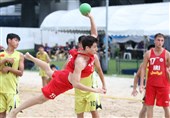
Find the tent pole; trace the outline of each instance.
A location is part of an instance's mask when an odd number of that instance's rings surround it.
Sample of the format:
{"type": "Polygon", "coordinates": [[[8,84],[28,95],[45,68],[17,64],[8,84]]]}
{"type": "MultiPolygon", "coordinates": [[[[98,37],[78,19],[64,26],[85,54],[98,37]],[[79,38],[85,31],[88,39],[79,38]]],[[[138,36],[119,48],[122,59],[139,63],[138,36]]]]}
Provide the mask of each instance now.
{"type": "Polygon", "coordinates": [[[108,69],[108,12],[109,0],[106,0],[106,23],[105,36],[106,40],[105,41],[106,53],[105,52],[106,61],[105,59],[106,63],[106,73],[108,69]]]}
{"type": "Polygon", "coordinates": [[[40,30],[41,36],[41,45],[43,45],[43,41],[42,36],[43,38],[42,34],[42,30],[40,30]]]}
{"type": "Polygon", "coordinates": [[[145,44],[147,44],[147,41],[149,37],[146,35],[144,37],[144,49],[143,54],[147,51],[147,47],[149,47],[145,44]]]}
{"type": "Polygon", "coordinates": [[[0,27],[0,36],[1,34],[0,39],[0,46],[2,46],[2,36],[3,32],[2,31],[2,27],[0,27]]]}

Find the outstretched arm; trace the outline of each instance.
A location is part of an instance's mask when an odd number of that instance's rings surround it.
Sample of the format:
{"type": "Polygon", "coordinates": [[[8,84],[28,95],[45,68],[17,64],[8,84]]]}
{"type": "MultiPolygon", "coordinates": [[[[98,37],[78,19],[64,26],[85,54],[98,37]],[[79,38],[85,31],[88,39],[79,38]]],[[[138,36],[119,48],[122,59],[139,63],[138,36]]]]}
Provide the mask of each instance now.
{"type": "Polygon", "coordinates": [[[95,62],[94,63],[99,76],[102,83],[102,87],[105,91],[106,90],[106,86],[103,72],[101,68],[98,56],[96,54],[94,55],[95,59],[95,62]]]}
{"type": "Polygon", "coordinates": [[[84,68],[85,68],[86,64],[85,65],[83,61],[81,60],[84,60],[80,57],[76,57],[78,58],[75,60],[75,67],[73,73],[70,73],[69,75],[69,79],[70,83],[74,86],[72,87],[85,91],[94,92],[99,93],[103,93],[106,91],[103,89],[98,88],[94,89],[90,87],[88,87],[80,83],[81,73],[84,68]]]}

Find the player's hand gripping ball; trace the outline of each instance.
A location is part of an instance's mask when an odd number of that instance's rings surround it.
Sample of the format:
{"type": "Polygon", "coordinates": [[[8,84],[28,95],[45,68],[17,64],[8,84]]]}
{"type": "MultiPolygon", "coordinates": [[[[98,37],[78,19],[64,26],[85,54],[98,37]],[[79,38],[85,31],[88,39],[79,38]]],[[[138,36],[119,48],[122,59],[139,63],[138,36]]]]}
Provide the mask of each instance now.
{"type": "Polygon", "coordinates": [[[79,9],[82,15],[88,15],[86,14],[90,13],[91,9],[91,7],[88,3],[84,3],[80,5],[79,9]]]}

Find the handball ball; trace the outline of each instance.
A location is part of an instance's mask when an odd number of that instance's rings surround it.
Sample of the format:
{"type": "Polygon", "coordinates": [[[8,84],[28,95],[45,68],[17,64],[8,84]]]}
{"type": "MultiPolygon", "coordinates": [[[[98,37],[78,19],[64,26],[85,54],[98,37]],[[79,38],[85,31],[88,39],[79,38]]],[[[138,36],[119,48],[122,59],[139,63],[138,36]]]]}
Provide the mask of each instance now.
{"type": "Polygon", "coordinates": [[[84,3],[80,5],[79,9],[81,13],[81,14],[86,15],[89,13],[90,13],[91,9],[91,7],[88,3],[84,3]]]}

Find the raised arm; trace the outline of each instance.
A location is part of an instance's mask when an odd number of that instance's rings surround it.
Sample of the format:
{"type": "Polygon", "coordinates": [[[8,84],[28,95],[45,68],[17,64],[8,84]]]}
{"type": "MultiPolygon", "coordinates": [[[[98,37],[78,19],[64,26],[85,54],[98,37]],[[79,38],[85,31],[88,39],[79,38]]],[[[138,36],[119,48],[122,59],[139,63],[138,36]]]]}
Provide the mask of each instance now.
{"type": "Polygon", "coordinates": [[[97,28],[95,24],[93,16],[89,13],[88,15],[87,13],[87,18],[88,16],[90,20],[91,30],[91,36],[95,37],[96,39],[98,35],[97,30],[97,28]]]}

